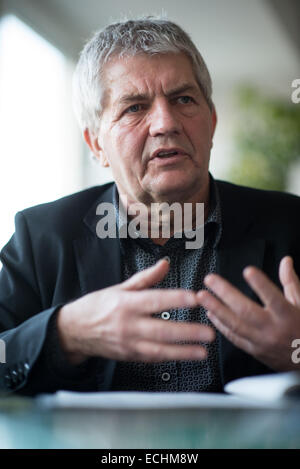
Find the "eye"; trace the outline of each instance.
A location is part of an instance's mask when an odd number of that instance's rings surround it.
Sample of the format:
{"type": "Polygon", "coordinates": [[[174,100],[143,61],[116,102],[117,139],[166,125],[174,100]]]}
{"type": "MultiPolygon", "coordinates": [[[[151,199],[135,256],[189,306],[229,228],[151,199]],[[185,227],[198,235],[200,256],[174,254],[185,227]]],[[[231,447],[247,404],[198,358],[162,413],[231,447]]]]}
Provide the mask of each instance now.
{"type": "Polygon", "coordinates": [[[181,96],[177,98],[178,102],[180,102],[182,104],[189,104],[193,102],[194,102],[193,98],[192,98],[189,96],[181,96]]]}
{"type": "Polygon", "coordinates": [[[128,113],[135,113],[141,110],[141,105],[139,104],[136,104],[132,105],[128,108],[127,108],[125,112],[128,113]]]}

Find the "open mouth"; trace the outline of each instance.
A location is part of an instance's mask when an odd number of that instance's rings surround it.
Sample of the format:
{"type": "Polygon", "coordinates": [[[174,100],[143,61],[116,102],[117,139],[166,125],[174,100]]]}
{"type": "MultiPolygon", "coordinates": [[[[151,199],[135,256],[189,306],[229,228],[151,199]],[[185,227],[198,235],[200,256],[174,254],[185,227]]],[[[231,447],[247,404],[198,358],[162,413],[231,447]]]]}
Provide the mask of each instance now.
{"type": "Polygon", "coordinates": [[[177,155],[179,153],[176,151],[171,151],[169,152],[163,152],[157,153],[159,154],[155,157],[163,158],[167,158],[171,156],[177,155]]]}
{"type": "Polygon", "coordinates": [[[170,149],[162,149],[160,152],[159,150],[154,153],[150,159],[150,163],[156,164],[161,166],[165,166],[176,165],[181,164],[187,157],[188,159],[188,154],[183,150],[179,148],[174,148],[173,151],[170,147],[170,149]]]}

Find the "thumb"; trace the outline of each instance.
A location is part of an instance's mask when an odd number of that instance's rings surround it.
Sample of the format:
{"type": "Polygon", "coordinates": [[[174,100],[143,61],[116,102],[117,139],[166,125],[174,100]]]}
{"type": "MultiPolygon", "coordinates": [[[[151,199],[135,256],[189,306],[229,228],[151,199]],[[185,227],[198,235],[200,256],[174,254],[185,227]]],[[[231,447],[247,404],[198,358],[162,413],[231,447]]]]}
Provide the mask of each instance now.
{"type": "Polygon", "coordinates": [[[280,261],[279,272],[279,277],[282,285],[284,289],[284,294],[287,300],[291,303],[296,306],[300,306],[300,282],[298,277],[293,267],[293,260],[290,256],[286,256],[280,261]]]}
{"type": "Polygon", "coordinates": [[[148,288],[161,281],[166,275],[169,269],[169,257],[165,257],[160,260],[153,266],[135,274],[130,278],[121,284],[123,290],[140,290],[148,288]]]}

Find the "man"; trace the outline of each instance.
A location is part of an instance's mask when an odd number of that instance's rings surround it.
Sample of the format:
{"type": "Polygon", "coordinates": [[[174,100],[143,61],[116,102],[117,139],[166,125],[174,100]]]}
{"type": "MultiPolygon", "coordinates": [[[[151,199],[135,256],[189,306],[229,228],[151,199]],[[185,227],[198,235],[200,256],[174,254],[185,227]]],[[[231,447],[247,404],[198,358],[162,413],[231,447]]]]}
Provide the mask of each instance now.
{"type": "Polygon", "coordinates": [[[292,264],[292,255],[299,269],[300,199],[291,195],[253,190],[214,180],[208,171],[210,154],[217,118],[211,95],[210,76],[202,57],[185,32],[172,22],[150,18],[111,25],[95,35],[82,51],[75,77],[75,94],[77,110],[85,140],[93,153],[103,166],[111,166],[115,183],[89,189],[54,202],[25,210],[16,216],[16,233],[0,254],[3,265],[0,281],[1,338],[6,344],[7,363],[0,367],[1,389],[29,395],[65,389],[84,391],[100,390],[181,391],[222,391],[225,383],[236,377],[298,368],[291,358],[293,340],[300,336],[300,284],[292,264]],[[192,229],[199,229],[196,218],[197,204],[204,203],[205,237],[203,246],[196,249],[185,249],[186,237],[177,237],[173,217],[167,217],[172,226],[169,239],[159,230],[157,236],[100,239],[97,234],[99,208],[113,202],[117,214],[123,210],[129,214],[136,203],[144,204],[147,220],[154,203],[187,204],[192,208],[192,229]],[[281,259],[279,274],[284,293],[278,288],[277,271],[281,259]]]}

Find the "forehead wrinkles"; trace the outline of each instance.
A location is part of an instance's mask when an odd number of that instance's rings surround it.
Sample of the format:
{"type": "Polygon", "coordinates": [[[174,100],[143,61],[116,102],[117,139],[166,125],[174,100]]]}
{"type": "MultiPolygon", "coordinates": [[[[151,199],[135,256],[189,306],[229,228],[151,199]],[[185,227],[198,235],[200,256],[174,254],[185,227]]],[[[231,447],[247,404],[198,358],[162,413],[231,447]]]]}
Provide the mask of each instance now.
{"type": "MultiPolygon", "coordinates": [[[[166,60],[166,66],[164,70],[158,62],[162,56],[157,57],[132,57],[121,59],[114,59],[109,62],[104,70],[102,82],[104,90],[103,95],[103,100],[106,105],[110,104],[114,106],[118,105],[123,96],[134,95],[145,95],[146,98],[150,98],[154,95],[166,95],[169,91],[177,88],[184,83],[189,83],[198,86],[190,61],[187,57],[182,56],[190,67],[183,67],[173,61],[166,60]]],[[[178,61],[178,55],[175,60],[178,61]]]]}

